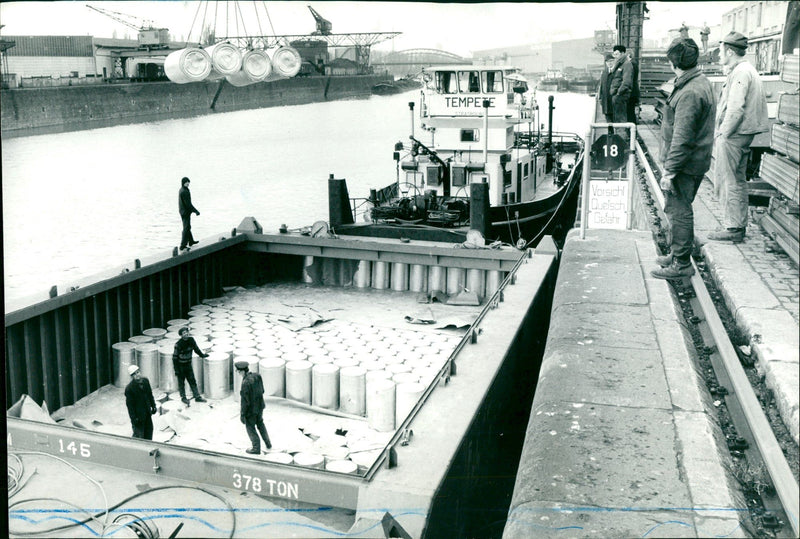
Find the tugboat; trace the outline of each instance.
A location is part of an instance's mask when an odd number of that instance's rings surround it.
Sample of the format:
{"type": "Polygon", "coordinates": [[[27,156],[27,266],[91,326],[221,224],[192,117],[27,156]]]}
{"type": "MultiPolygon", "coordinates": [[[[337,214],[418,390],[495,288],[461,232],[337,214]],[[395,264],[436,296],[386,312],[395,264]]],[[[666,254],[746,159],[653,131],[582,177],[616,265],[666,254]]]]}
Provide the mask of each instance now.
{"type": "Polygon", "coordinates": [[[539,81],[537,87],[541,91],[547,91],[558,92],[567,91],[569,87],[569,82],[560,70],[548,69],[544,78],[539,81]]]}
{"type": "MultiPolygon", "coordinates": [[[[534,246],[543,235],[550,234],[558,241],[558,233],[570,229],[575,214],[584,148],[583,141],[577,134],[539,131],[539,108],[526,80],[516,68],[484,65],[435,66],[423,70],[423,85],[417,114],[414,101],[410,103],[411,133],[407,142],[397,142],[393,151],[398,172],[395,181],[381,189],[371,189],[369,199],[350,199],[344,181],[331,178],[329,182],[330,223],[338,234],[458,242],[464,242],[470,230],[478,230],[486,241],[513,244],[520,248],[534,246]],[[415,132],[414,123],[418,113],[422,133],[415,132]]],[[[553,97],[549,96],[549,123],[552,127],[553,97]]]]}

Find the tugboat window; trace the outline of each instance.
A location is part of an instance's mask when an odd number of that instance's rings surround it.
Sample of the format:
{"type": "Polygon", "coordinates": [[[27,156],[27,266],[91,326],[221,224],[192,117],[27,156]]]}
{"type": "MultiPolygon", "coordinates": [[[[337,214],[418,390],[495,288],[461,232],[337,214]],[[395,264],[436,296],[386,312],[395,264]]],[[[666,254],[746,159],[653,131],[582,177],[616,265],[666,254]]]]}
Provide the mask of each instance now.
{"type": "Polygon", "coordinates": [[[459,71],[459,90],[463,93],[480,93],[480,82],[479,73],[476,71],[459,71]]]}
{"type": "Polygon", "coordinates": [[[503,80],[501,71],[487,71],[482,73],[484,79],[483,83],[486,93],[503,93],[503,80]]]}
{"type": "Polygon", "coordinates": [[[461,136],[460,138],[461,142],[479,142],[479,133],[477,129],[461,129],[461,136]]]}
{"type": "Polygon", "coordinates": [[[436,88],[439,93],[448,94],[454,94],[458,92],[457,88],[455,72],[445,71],[438,71],[436,74],[436,88]]]}

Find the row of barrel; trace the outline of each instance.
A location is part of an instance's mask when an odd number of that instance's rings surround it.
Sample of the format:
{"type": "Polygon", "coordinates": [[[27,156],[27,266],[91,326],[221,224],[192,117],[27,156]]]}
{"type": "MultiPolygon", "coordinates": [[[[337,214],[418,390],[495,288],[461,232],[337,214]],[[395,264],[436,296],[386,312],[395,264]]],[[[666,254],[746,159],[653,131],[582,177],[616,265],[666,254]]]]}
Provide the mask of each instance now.
{"type": "Polygon", "coordinates": [[[205,48],[190,47],[174,51],[167,56],[164,63],[164,72],[170,80],[180,84],[225,78],[230,84],[239,87],[260,82],[294,77],[299,72],[302,61],[299,51],[289,46],[281,46],[268,52],[262,49],[253,49],[241,50],[229,42],[221,42],[205,48]]]}
{"type": "Polygon", "coordinates": [[[357,288],[369,288],[399,291],[409,291],[417,293],[439,291],[452,295],[468,290],[475,293],[479,298],[491,297],[499,287],[505,277],[505,272],[498,270],[486,270],[391,262],[362,260],[356,261],[341,259],[306,256],[304,260],[303,280],[307,283],[318,283],[335,286],[353,286],[357,288]]]}
{"type": "Polygon", "coordinates": [[[425,389],[439,373],[458,339],[437,333],[376,327],[338,322],[326,324],[325,329],[311,328],[293,331],[271,322],[267,314],[199,304],[191,309],[188,319],[169,320],[167,329],[153,328],[112,347],[114,384],[121,388],[128,383],[127,366],[136,363],[154,387],[166,392],[175,392],[177,384],[172,365],[172,355],[180,327],[187,326],[202,350],[209,355],[204,359],[193,354],[192,363],[199,390],[209,399],[224,399],[232,394],[238,402],[241,378],[233,374],[233,363],[246,360],[250,371],[261,374],[265,388],[265,397],[278,397],[351,415],[366,417],[371,427],[382,432],[393,430],[414,406],[425,389]]]}

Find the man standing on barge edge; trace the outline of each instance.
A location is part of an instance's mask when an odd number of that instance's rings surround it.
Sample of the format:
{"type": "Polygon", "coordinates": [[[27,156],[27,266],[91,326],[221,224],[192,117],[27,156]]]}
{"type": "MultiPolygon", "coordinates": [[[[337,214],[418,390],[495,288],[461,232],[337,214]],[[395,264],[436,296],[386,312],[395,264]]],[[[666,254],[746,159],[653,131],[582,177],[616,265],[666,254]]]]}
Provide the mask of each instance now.
{"type": "Polygon", "coordinates": [[[199,216],[200,212],[192,205],[190,191],[188,186],[190,182],[189,177],[183,177],[181,181],[181,187],[179,191],[179,213],[183,224],[182,235],[180,246],[180,250],[183,251],[198,243],[193,237],[191,231],[191,214],[194,213],[199,216]]]}
{"type": "Polygon", "coordinates": [[[125,390],[126,404],[131,422],[134,438],[139,438],[148,440],[152,440],[153,434],[153,425],[151,416],[156,413],[157,409],[148,378],[142,376],[138,365],[130,365],[128,369],[131,379],[125,390]]]}
{"type": "Polygon", "coordinates": [[[660,183],[665,197],[664,210],[669,222],[671,243],[669,254],[656,258],[660,267],[651,271],[651,276],[662,279],[677,279],[694,275],[694,269],[690,260],[694,238],[694,224],[692,204],[704,176],[710,167],[713,142],[716,105],[711,84],[697,66],[699,51],[697,44],[690,38],[679,38],[672,42],[667,52],[667,57],[676,76],[673,90],[664,109],[661,132],[661,153],[664,171],[660,183]]]}

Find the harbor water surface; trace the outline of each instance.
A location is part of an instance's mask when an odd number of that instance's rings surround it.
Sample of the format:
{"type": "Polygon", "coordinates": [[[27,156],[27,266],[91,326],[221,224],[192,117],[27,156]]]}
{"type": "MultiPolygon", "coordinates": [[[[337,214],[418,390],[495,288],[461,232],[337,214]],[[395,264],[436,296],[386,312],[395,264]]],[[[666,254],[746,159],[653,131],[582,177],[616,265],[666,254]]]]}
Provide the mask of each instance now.
{"type": "MultiPolygon", "coordinates": [[[[327,179],[330,173],[347,179],[351,197],[367,197],[369,188],[382,187],[394,181],[397,173],[392,154],[395,142],[408,140],[412,124],[407,102],[419,100],[417,91],[391,96],[242,111],[182,119],[4,140],[2,154],[4,291],[7,299],[41,294],[56,284],[63,293],[64,286],[96,273],[174,248],[180,242],[181,224],[177,211],[177,194],[182,176],[189,176],[193,202],[202,215],[193,217],[192,228],[196,239],[229,232],[246,216],[254,216],[267,231],[276,231],[282,223],[296,229],[328,218],[327,179]]],[[[589,95],[555,94],[554,130],[584,134],[595,103],[589,95]]],[[[542,124],[547,125],[547,92],[538,95],[542,124]]],[[[423,141],[430,140],[414,118],[416,136],[423,141]]],[[[483,151],[480,142],[474,151],[483,151]]]]}

